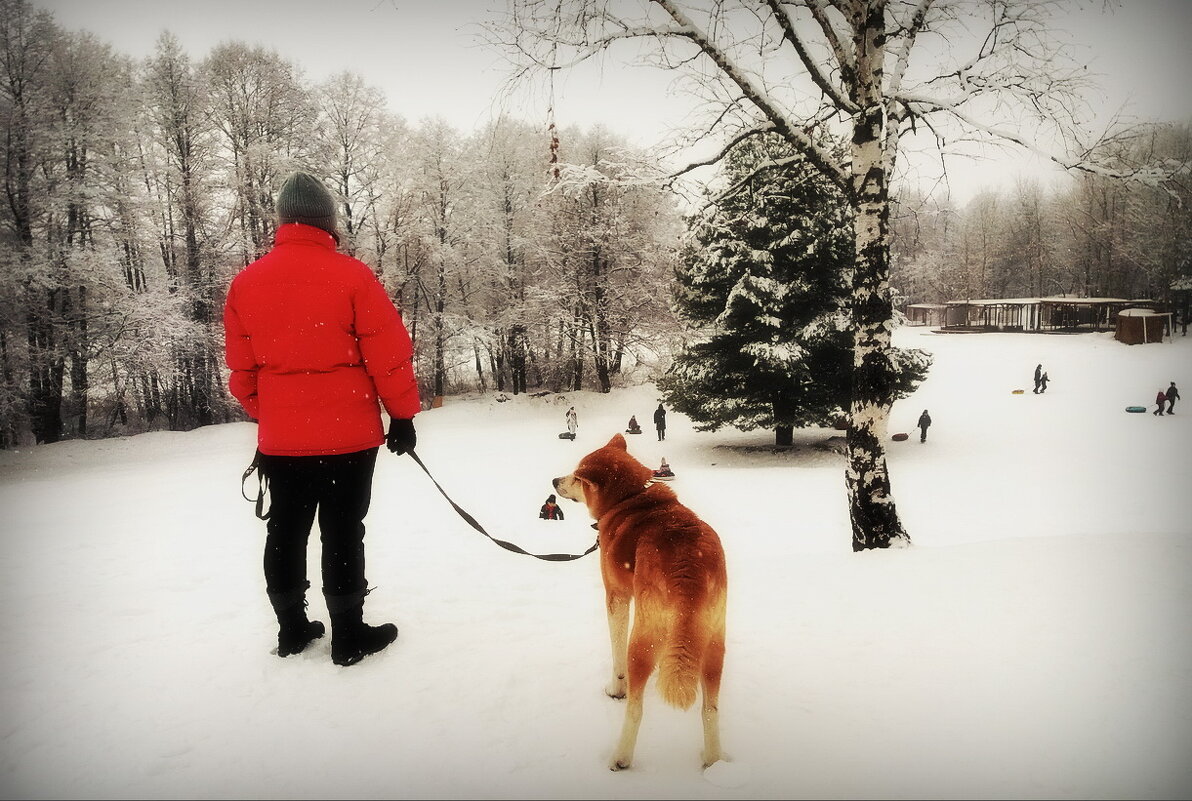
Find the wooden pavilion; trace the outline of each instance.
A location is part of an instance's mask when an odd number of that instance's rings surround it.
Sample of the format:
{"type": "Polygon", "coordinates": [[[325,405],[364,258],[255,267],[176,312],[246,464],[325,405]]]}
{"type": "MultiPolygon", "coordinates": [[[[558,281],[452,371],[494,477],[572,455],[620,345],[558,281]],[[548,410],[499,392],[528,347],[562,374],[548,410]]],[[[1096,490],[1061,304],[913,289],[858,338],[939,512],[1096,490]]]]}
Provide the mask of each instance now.
{"type": "Polygon", "coordinates": [[[974,299],[947,302],[942,330],[979,332],[984,331],[1055,332],[1112,331],[1116,329],[1118,313],[1128,308],[1135,308],[1159,311],[1160,304],[1149,299],[1091,298],[1054,296],[1037,298],[974,299]]]}

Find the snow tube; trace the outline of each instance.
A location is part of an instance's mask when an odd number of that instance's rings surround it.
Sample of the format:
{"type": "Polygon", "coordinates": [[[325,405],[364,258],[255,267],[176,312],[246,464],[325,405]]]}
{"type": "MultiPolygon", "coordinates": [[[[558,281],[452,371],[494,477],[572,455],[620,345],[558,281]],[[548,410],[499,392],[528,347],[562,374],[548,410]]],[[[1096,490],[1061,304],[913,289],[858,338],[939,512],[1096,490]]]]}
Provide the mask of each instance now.
{"type": "Polygon", "coordinates": [[[632,430],[626,429],[625,433],[628,434],[641,434],[643,430],[639,429],[637,430],[632,430]]]}
{"type": "Polygon", "coordinates": [[[1020,394],[1024,394],[1025,390],[1021,389],[1016,389],[1012,391],[1012,394],[1018,395],[1020,394]]]}
{"type": "Polygon", "coordinates": [[[1131,413],[1142,413],[1146,411],[1146,407],[1140,406],[1126,406],[1124,411],[1131,413]]]}
{"type": "Polygon", "coordinates": [[[652,480],[657,481],[671,481],[675,478],[674,474],[669,475],[667,476],[659,475],[655,473],[652,478],[652,480]]]}
{"type": "Polygon", "coordinates": [[[574,440],[576,435],[569,432],[563,432],[558,435],[559,438],[562,439],[574,440]]]}
{"type": "Polygon", "coordinates": [[[895,441],[904,441],[908,439],[909,435],[906,433],[896,433],[891,437],[895,441]]]}

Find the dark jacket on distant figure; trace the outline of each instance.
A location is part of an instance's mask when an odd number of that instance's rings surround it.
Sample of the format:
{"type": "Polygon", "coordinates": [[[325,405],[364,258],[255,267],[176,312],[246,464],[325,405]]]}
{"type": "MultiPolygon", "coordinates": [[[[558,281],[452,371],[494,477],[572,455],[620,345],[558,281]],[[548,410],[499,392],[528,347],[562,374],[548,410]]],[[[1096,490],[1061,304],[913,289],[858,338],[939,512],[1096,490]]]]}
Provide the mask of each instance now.
{"type": "Polygon", "coordinates": [[[564,520],[564,515],[561,509],[556,502],[555,496],[551,495],[540,509],[539,518],[549,520],[564,520]]]}

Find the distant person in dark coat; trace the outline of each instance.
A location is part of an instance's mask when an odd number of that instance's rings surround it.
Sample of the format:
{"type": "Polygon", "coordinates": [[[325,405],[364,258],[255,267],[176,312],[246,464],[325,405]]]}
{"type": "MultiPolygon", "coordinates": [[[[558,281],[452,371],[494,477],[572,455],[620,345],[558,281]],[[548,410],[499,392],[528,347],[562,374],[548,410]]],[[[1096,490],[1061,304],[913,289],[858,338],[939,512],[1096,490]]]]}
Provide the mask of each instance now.
{"type": "Polygon", "coordinates": [[[1049,379],[1048,373],[1044,372],[1040,378],[1039,383],[1039,394],[1043,394],[1046,390],[1049,379]]]}
{"type": "Polygon", "coordinates": [[[927,435],[927,431],[932,422],[928,410],[924,409],[919,418],[917,424],[921,431],[921,436],[920,441],[925,442],[927,435]]]}
{"type": "Polygon", "coordinates": [[[556,504],[556,495],[550,494],[540,509],[539,518],[549,520],[564,520],[564,515],[562,512],[561,507],[556,504]]]}
{"type": "Polygon", "coordinates": [[[1160,389],[1157,394],[1155,401],[1157,405],[1157,409],[1151,414],[1158,416],[1164,415],[1164,410],[1167,400],[1167,396],[1164,390],[1160,389]]]}
{"type": "Polygon", "coordinates": [[[666,418],[666,412],[661,402],[654,413],[653,418],[657,433],[657,437],[659,441],[665,440],[666,418]]]}
{"type": "Polygon", "coordinates": [[[1034,374],[1034,387],[1033,392],[1037,395],[1040,391],[1040,387],[1042,380],[1042,365],[1038,364],[1035,369],[1034,374]]]}
{"type": "Polygon", "coordinates": [[[1166,413],[1169,414],[1173,414],[1175,401],[1180,397],[1174,381],[1173,381],[1166,391],[1165,396],[1168,405],[1166,413]]]}

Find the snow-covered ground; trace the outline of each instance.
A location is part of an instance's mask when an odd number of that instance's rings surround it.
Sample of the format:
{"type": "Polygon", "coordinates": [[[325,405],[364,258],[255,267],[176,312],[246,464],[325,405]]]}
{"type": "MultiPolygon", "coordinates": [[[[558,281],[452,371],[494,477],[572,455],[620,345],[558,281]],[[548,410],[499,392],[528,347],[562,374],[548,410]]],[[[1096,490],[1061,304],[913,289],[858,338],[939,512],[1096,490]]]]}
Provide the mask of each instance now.
{"type": "MultiPolygon", "coordinates": [[[[463,523],[411,459],[381,452],[368,524],[368,621],[398,623],[397,644],[349,669],[333,666],[326,637],[298,656],[280,660],[260,567],[264,527],[240,495],[240,477],[256,446],[251,423],[0,452],[0,667],[0,797],[9,798],[759,799],[774,798],[1192,798],[1192,399],[1163,418],[1125,412],[1174,380],[1192,398],[1192,340],[1125,347],[1108,335],[945,335],[900,328],[895,342],[935,353],[931,376],[914,396],[895,404],[889,433],[910,432],[908,442],[887,441],[895,497],[913,548],[852,553],[841,459],[825,430],[797,431],[797,449],[775,453],[770,432],[697,432],[673,410],[664,444],[647,425],[658,399],[652,386],[497,402],[493,395],[455,400],[418,416],[419,454],[450,495],[494,534],[536,552],[583,551],[595,536],[582,507],[565,501],[565,522],[536,519],[551,482],[637,415],[647,431],[630,439],[630,450],[650,466],[667,456],[680,498],[718,528],[730,564],[729,639],[720,707],[725,760],[701,771],[699,712],[669,709],[650,691],[633,769],[615,774],[606,768],[624,707],[601,692],[611,665],[596,556],[563,563],[540,561],[500,549],[463,523]],[[580,413],[577,441],[558,440],[568,404],[580,413]],[[1031,372],[1040,361],[1052,379],[1045,396],[1031,394],[1031,372]],[[913,426],[925,407],[935,421],[922,445],[913,426]]],[[[312,617],[328,620],[318,590],[309,594],[312,617]]]]}

